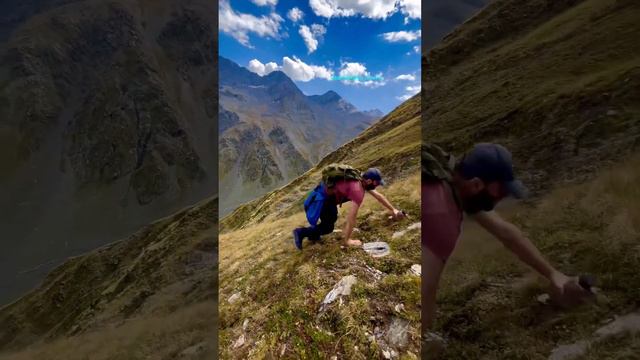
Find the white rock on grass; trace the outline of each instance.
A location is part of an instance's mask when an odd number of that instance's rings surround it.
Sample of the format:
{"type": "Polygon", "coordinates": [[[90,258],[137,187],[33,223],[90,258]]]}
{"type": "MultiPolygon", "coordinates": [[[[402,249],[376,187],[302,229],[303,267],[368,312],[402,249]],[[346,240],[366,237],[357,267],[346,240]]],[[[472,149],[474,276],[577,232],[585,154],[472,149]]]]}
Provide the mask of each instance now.
{"type": "Polygon", "coordinates": [[[412,230],[419,229],[421,228],[421,224],[422,223],[418,222],[411,225],[405,230],[394,232],[392,235],[392,239],[398,238],[403,236],[408,232],[412,230]]]}
{"type": "Polygon", "coordinates": [[[229,303],[232,304],[240,300],[241,299],[241,295],[239,291],[238,293],[233,294],[228,300],[229,303]]]}
{"type": "Polygon", "coordinates": [[[356,283],[357,279],[354,275],[349,275],[342,278],[326,296],[323,301],[321,307],[320,311],[325,310],[326,306],[334,301],[341,296],[346,296],[350,295],[351,291],[351,287],[356,283]]]}
{"type": "Polygon", "coordinates": [[[565,360],[572,359],[578,356],[584,355],[592,343],[624,333],[634,334],[640,332],[640,313],[633,313],[618,317],[613,321],[595,331],[592,338],[580,340],[574,343],[570,344],[561,345],[553,349],[548,359],[551,360],[565,360]]]}
{"type": "Polygon", "coordinates": [[[407,228],[407,230],[421,229],[421,222],[418,222],[414,223],[407,228]]]}
{"type": "Polygon", "coordinates": [[[415,264],[413,265],[412,265],[409,271],[412,275],[421,276],[421,265],[419,264],[415,264]]]}
{"type": "Polygon", "coordinates": [[[390,346],[394,348],[404,348],[407,344],[409,339],[408,337],[409,325],[410,325],[408,321],[398,317],[394,317],[388,331],[387,335],[387,339],[390,346]]]}
{"type": "Polygon", "coordinates": [[[234,343],[233,346],[234,349],[236,349],[243,346],[245,342],[245,337],[243,333],[234,343]]]}
{"type": "Polygon", "coordinates": [[[249,324],[249,319],[245,319],[242,326],[244,332],[245,331],[246,331],[247,328],[249,324]]]}

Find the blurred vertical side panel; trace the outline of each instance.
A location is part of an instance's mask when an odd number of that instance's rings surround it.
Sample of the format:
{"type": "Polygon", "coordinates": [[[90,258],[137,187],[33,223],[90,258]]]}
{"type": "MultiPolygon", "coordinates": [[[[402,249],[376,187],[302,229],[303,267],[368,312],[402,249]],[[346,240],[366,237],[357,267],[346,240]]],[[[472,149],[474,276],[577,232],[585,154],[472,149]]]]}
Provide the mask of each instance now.
{"type": "Polygon", "coordinates": [[[214,359],[217,349],[217,240],[218,218],[217,145],[217,3],[199,0],[175,1],[29,0],[0,3],[0,280],[0,359],[214,359]]]}

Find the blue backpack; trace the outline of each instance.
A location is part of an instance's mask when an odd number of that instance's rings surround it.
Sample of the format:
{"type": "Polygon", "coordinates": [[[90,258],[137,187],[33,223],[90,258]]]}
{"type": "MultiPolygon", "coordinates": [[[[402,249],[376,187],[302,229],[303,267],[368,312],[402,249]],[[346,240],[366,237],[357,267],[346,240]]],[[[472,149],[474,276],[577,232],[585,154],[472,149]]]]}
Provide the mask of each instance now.
{"type": "Polygon", "coordinates": [[[316,226],[320,217],[323,205],[327,197],[325,189],[322,183],[321,183],[313,189],[308,195],[304,203],[304,207],[306,214],[307,219],[311,226],[314,227],[316,226]]]}

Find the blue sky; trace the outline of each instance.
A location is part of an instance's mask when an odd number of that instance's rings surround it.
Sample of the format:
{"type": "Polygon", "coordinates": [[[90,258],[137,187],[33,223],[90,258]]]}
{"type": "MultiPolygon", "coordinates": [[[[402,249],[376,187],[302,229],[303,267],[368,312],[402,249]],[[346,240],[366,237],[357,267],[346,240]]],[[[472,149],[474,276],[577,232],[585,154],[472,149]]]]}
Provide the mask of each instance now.
{"type": "Polygon", "coordinates": [[[273,0],[219,0],[220,19],[219,54],[261,75],[274,70],[284,71],[306,95],[322,94],[329,90],[334,90],[361,110],[379,109],[387,113],[420,90],[420,53],[421,33],[420,0],[372,0],[363,5],[353,0],[319,0],[297,1],[273,0]]]}

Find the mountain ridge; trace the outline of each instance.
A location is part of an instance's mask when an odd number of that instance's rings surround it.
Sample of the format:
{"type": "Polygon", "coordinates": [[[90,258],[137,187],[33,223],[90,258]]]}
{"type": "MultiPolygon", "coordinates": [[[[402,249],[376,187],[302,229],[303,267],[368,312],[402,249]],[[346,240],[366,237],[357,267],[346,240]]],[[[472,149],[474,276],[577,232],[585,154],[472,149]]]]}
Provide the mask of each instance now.
{"type": "Polygon", "coordinates": [[[234,208],[288,182],[308,169],[323,156],[365,129],[378,119],[379,112],[361,112],[334,91],[328,91],[321,95],[306,96],[285,73],[276,70],[262,77],[221,56],[220,85],[220,104],[219,117],[223,120],[220,124],[221,184],[221,193],[225,194],[221,201],[221,213],[226,214],[234,208]]]}

